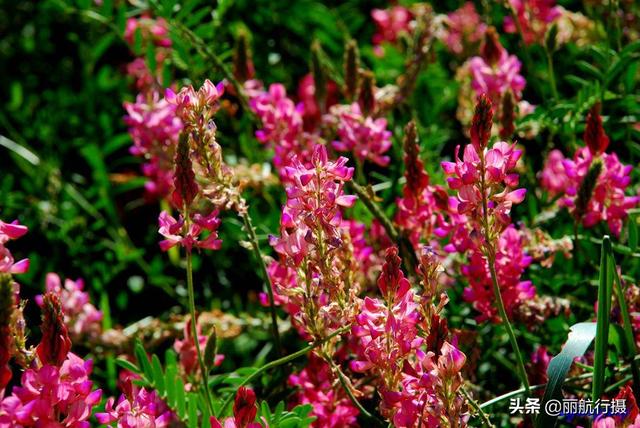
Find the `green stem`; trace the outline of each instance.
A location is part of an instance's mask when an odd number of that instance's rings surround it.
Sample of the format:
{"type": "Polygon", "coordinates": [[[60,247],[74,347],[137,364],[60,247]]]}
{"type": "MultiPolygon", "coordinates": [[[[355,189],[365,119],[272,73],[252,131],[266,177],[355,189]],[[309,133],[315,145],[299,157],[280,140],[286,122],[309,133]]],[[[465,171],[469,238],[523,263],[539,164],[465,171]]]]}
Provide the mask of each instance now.
{"type": "Polygon", "coordinates": [[[219,410],[217,417],[222,415],[229,404],[234,398],[238,389],[248,384],[267,370],[280,366],[303,356],[324,343],[337,336],[348,331],[352,327],[349,325],[335,331],[325,338],[314,342],[294,353],[268,363],[264,365],[246,378],[237,386],[235,394],[230,394],[225,400],[219,410]]]}
{"type": "Polygon", "coordinates": [[[195,302],[193,280],[192,258],[191,251],[187,250],[186,255],[186,263],[189,307],[191,318],[191,333],[196,349],[198,361],[202,377],[202,383],[210,412],[213,412],[212,402],[208,385],[208,373],[203,359],[198,337],[197,326],[197,321],[195,309],[195,302]]]}
{"type": "Polygon", "coordinates": [[[551,87],[552,92],[553,100],[558,100],[559,96],[557,88],[555,76],[553,64],[552,52],[550,52],[545,46],[547,61],[549,78],[549,82],[551,87]]]}
{"type": "Polygon", "coordinates": [[[491,235],[488,214],[487,188],[485,180],[485,159],[483,150],[481,149],[479,154],[480,160],[480,174],[481,178],[480,189],[482,195],[483,217],[483,225],[487,262],[489,266],[490,274],[494,293],[499,314],[506,330],[515,355],[519,375],[528,395],[530,395],[530,387],[522,355],[513,329],[508,317],[501,294],[495,264],[495,249],[493,240],[491,235]]]}
{"type": "Polygon", "coordinates": [[[270,306],[270,311],[272,328],[272,332],[277,352],[280,357],[283,353],[280,337],[276,311],[272,284],[259,245],[251,219],[251,218],[246,210],[241,216],[248,234],[255,255],[258,261],[266,285],[270,306]]]}
{"type": "Polygon", "coordinates": [[[491,422],[488,416],[482,409],[478,403],[473,399],[463,386],[460,390],[462,394],[470,405],[476,412],[480,418],[484,426],[491,428],[494,428],[494,426],[491,422]]]}

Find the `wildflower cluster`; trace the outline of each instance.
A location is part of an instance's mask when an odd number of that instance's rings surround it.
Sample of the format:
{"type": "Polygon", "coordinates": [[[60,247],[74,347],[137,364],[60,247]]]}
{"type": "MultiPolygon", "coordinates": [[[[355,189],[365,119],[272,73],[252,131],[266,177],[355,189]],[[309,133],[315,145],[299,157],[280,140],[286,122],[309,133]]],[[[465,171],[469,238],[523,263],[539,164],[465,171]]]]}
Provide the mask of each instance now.
{"type": "Polygon", "coordinates": [[[606,153],[609,143],[609,139],[604,130],[597,104],[588,112],[584,138],[586,146],[576,150],[573,158],[567,158],[557,149],[550,151],[540,175],[541,186],[553,197],[558,197],[558,207],[566,207],[578,223],[582,223],[583,227],[593,227],[601,222],[606,222],[614,235],[619,235],[628,210],[637,206],[640,202],[640,197],[627,195],[626,190],[631,181],[632,166],[622,164],[615,152],[606,153]]]}

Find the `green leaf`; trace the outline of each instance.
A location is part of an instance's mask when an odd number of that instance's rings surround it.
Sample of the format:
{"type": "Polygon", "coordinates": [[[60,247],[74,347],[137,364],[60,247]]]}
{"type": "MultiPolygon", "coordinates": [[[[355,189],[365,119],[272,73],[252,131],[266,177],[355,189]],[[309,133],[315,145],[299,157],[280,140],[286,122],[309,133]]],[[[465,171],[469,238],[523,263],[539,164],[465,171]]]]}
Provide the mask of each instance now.
{"type": "MultiPolygon", "coordinates": [[[[637,354],[637,348],[631,319],[625,295],[617,269],[613,252],[609,249],[608,256],[613,270],[615,289],[623,321],[623,330],[625,342],[626,354],[627,359],[630,360],[634,385],[634,390],[637,394],[640,389],[640,368],[638,362],[635,358],[637,354]]],[[[635,219],[631,220],[635,223],[635,219]]]]}
{"type": "Polygon", "coordinates": [[[148,382],[153,380],[153,370],[148,358],[147,354],[142,345],[139,341],[137,341],[134,350],[135,355],[139,365],[144,369],[142,370],[148,382]]]}
{"type": "MultiPolygon", "coordinates": [[[[570,330],[568,338],[560,353],[551,359],[547,370],[548,380],[541,407],[544,410],[546,402],[552,399],[560,399],[562,396],[562,387],[565,381],[568,372],[575,358],[582,356],[586,351],[596,335],[597,327],[596,323],[590,322],[586,322],[573,325],[570,330]]],[[[536,421],[537,428],[550,428],[556,425],[557,416],[551,416],[542,411],[536,421]]]]}
{"type": "Polygon", "coordinates": [[[592,400],[598,400],[604,391],[605,372],[605,368],[608,349],[609,325],[611,306],[611,298],[613,290],[613,268],[609,254],[611,253],[611,240],[606,234],[603,239],[601,250],[601,258],[599,278],[598,297],[597,330],[595,341],[594,364],[594,374],[592,386],[592,400]]]}
{"type": "Polygon", "coordinates": [[[635,252],[638,246],[638,229],[637,218],[634,214],[628,218],[628,246],[631,250],[635,252]]]}
{"type": "Polygon", "coordinates": [[[139,374],[142,372],[141,369],[134,364],[127,360],[122,358],[119,358],[115,361],[117,365],[126,370],[128,370],[134,373],[139,374]]]}
{"type": "Polygon", "coordinates": [[[178,378],[176,384],[176,405],[175,407],[178,414],[182,419],[184,418],[186,413],[185,390],[184,384],[182,380],[178,378]]]}
{"type": "Polygon", "coordinates": [[[158,356],[154,354],[152,357],[152,363],[153,375],[154,387],[158,392],[162,396],[164,396],[166,390],[165,388],[164,375],[162,367],[158,356]]]}
{"type": "Polygon", "coordinates": [[[188,424],[189,428],[198,428],[198,414],[197,395],[191,394],[187,394],[188,402],[188,424]]]}

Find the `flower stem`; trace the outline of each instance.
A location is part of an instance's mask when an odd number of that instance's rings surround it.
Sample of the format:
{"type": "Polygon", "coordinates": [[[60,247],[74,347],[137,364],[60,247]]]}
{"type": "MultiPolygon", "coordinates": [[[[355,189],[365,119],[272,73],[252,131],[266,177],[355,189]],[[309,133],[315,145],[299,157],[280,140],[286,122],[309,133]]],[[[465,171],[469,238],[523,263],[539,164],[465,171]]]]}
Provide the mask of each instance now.
{"type": "Polygon", "coordinates": [[[506,312],[498,283],[496,270],[495,267],[495,255],[488,260],[494,292],[500,316],[503,324],[507,331],[511,345],[516,356],[516,361],[520,377],[523,384],[528,395],[530,395],[530,387],[526,372],[523,358],[517,342],[515,334],[506,312]]]}
{"type": "Polygon", "coordinates": [[[481,420],[484,426],[491,428],[494,428],[494,426],[491,422],[488,416],[482,409],[478,403],[474,400],[466,390],[466,389],[463,385],[460,389],[462,394],[473,409],[474,409],[481,420]]]}
{"type": "Polygon", "coordinates": [[[553,100],[557,100],[559,96],[558,93],[555,76],[553,64],[552,52],[550,52],[545,46],[547,61],[548,71],[549,77],[549,81],[551,88],[552,92],[553,100]]]}
{"type": "Polygon", "coordinates": [[[251,219],[247,210],[241,214],[241,215],[251,243],[254,253],[256,257],[266,284],[269,299],[272,331],[277,352],[280,357],[283,354],[279,331],[276,311],[272,284],[259,245],[251,219]]]}
{"type": "Polygon", "coordinates": [[[189,307],[191,318],[191,333],[196,349],[198,361],[202,377],[202,383],[210,412],[213,412],[213,408],[208,385],[208,372],[205,365],[200,347],[197,329],[197,321],[195,309],[195,302],[193,280],[192,258],[191,251],[187,250],[186,255],[186,260],[187,282],[188,289],[189,307]]]}
{"type": "MultiPolygon", "coordinates": [[[[247,377],[237,386],[236,391],[241,387],[246,385],[266,371],[270,369],[287,363],[305,355],[310,351],[316,348],[334,337],[346,332],[352,327],[348,325],[335,331],[325,338],[314,342],[299,350],[291,354],[270,362],[264,365],[247,377]]],[[[228,396],[220,407],[217,417],[219,418],[223,413],[236,394],[235,393],[228,396]]]]}
{"type": "Polygon", "coordinates": [[[487,193],[488,191],[485,176],[486,173],[484,152],[480,149],[480,189],[482,197],[482,205],[483,211],[482,226],[484,230],[485,250],[487,261],[489,267],[492,284],[498,310],[502,323],[507,331],[508,336],[516,358],[516,362],[522,384],[523,384],[528,395],[530,395],[530,387],[523,359],[517,341],[514,331],[508,317],[501,294],[497,273],[495,266],[495,257],[496,253],[494,244],[494,240],[490,229],[488,207],[487,193]]]}

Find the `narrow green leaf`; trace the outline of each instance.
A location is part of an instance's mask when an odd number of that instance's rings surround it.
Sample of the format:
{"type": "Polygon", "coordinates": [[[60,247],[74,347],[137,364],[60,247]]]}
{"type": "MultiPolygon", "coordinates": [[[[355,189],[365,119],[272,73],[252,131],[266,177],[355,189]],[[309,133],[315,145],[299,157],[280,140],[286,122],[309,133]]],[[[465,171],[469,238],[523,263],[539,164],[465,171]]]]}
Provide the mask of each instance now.
{"type": "Polygon", "coordinates": [[[154,354],[152,357],[152,365],[153,373],[154,387],[158,392],[162,396],[164,396],[166,390],[165,388],[164,375],[162,367],[158,356],[154,354]]]}
{"type": "Polygon", "coordinates": [[[142,373],[141,369],[134,364],[129,361],[122,358],[118,358],[115,362],[117,365],[126,370],[128,370],[134,373],[138,374],[142,373]]]}
{"type": "Polygon", "coordinates": [[[610,317],[613,275],[613,269],[610,256],[611,248],[611,240],[606,234],[603,239],[601,250],[601,258],[599,278],[598,297],[597,330],[595,341],[594,364],[594,374],[592,386],[592,400],[598,400],[604,391],[605,369],[608,347],[609,329],[609,319],[610,317]]]}
{"type": "Polygon", "coordinates": [[[631,250],[635,252],[638,246],[638,231],[637,218],[634,214],[628,218],[628,246],[631,250]]]}
{"type": "Polygon", "coordinates": [[[153,379],[153,370],[148,358],[147,354],[142,345],[139,341],[137,341],[134,350],[135,355],[139,365],[142,367],[142,371],[145,376],[147,381],[151,382],[153,379]]]}
{"type": "MultiPolygon", "coordinates": [[[[543,398],[541,409],[544,409],[546,402],[552,399],[558,399],[562,398],[562,387],[565,381],[568,372],[575,358],[582,356],[586,351],[596,335],[597,327],[596,323],[590,322],[586,322],[573,325],[570,330],[567,340],[560,353],[551,359],[547,371],[548,381],[543,398]]],[[[556,425],[557,416],[551,416],[542,411],[536,421],[537,428],[550,428],[556,425]]]]}
{"type": "MultiPolygon", "coordinates": [[[[638,361],[635,358],[638,352],[633,331],[633,326],[624,292],[620,278],[618,274],[613,252],[609,251],[610,262],[613,270],[615,289],[623,321],[623,328],[627,354],[626,355],[627,359],[630,360],[634,385],[634,391],[636,394],[640,394],[640,369],[638,361]]],[[[635,224],[635,219],[632,220],[635,224]]]]}
{"type": "Polygon", "coordinates": [[[165,376],[165,385],[167,402],[171,408],[175,407],[176,401],[176,378],[177,374],[175,366],[167,366],[165,376]]]}
{"type": "Polygon", "coordinates": [[[176,384],[176,408],[177,412],[181,419],[184,419],[186,413],[185,390],[184,384],[182,380],[178,378],[176,384]]]}
{"type": "Polygon", "coordinates": [[[188,403],[188,428],[198,428],[198,402],[197,404],[198,396],[189,392],[187,395],[188,403]]]}

